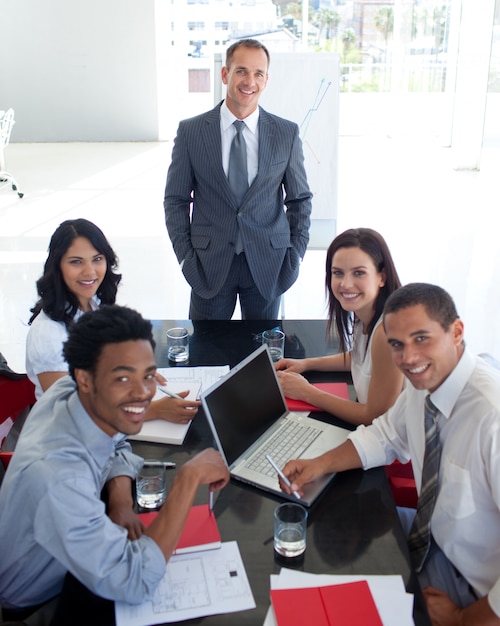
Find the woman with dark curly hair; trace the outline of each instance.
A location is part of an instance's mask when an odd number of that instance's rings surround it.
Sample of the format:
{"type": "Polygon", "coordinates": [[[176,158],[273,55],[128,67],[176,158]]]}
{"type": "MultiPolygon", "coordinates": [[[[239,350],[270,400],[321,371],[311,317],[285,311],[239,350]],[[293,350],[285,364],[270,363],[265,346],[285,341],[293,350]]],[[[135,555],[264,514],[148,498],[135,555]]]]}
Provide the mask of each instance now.
{"type": "MultiPolygon", "coordinates": [[[[105,304],[114,304],[121,275],[117,273],[118,259],[102,231],[90,221],[81,218],[64,221],[52,235],[43,273],[36,284],[39,299],[31,310],[30,329],[27,337],[26,356],[26,370],[30,380],[35,384],[37,400],[58,379],[68,374],[68,367],[62,353],[62,345],[67,340],[69,326],[85,312],[94,310],[105,304]]],[[[161,418],[172,422],[187,423],[195,416],[199,402],[166,397],[150,403],[146,420],[161,418]]],[[[183,398],[187,395],[187,391],[180,394],[183,398]]]]}
{"type": "Polygon", "coordinates": [[[328,331],[333,334],[335,330],[340,344],[340,353],[336,355],[302,359],[282,359],[275,364],[283,391],[287,397],[303,400],[354,424],[369,424],[393,405],[403,387],[403,376],[393,363],[381,319],[384,304],[391,293],[401,286],[399,278],[387,244],[380,234],[370,228],[357,228],[348,230],[338,235],[328,247],[326,262],[326,287],[329,308],[328,331]],[[331,371],[351,371],[358,402],[339,398],[318,389],[309,383],[300,373],[308,370],[331,371]]]}

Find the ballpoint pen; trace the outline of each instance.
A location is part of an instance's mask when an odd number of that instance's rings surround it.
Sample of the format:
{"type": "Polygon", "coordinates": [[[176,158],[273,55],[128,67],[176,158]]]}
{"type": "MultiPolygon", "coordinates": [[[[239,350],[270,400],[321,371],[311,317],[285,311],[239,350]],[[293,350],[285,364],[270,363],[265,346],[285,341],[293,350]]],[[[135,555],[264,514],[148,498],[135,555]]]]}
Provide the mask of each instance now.
{"type": "MultiPolygon", "coordinates": [[[[269,454],[266,454],[265,457],[280,477],[285,485],[290,488],[291,488],[291,484],[287,477],[283,474],[283,473],[269,454]]],[[[298,499],[301,499],[300,494],[299,496],[298,492],[292,490],[293,495],[298,499]]]]}
{"type": "Polygon", "coordinates": [[[183,398],[179,395],[163,387],[159,386],[158,385],[158,389],[163,393],[168,396],[172,398],[183,400],[185,398],[183,398]]]}
{"type": "Polygon", "coordinates": [[[175,462],[152,461],[144,461],[143,467],[162,467],[165,469],[169,469],[177,467],[175,462]]]}

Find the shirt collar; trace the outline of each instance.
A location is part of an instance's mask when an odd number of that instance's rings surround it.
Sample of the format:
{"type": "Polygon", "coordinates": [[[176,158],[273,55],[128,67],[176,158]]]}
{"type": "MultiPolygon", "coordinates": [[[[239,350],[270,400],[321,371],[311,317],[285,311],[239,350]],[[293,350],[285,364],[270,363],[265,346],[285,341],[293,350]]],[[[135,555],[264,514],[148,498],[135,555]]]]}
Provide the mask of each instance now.
{"type": "MultiPolygon", "coordinates": [[[[72,380],[74,392],[69,395],[68,402],[68,407],[74,418],[75,425],[80,435],[80,439],[93,457],[100,467],[104,466],[113,452],[117,444],[127,436],[119,432],[114,438],[106,434],[92,419],[83,406],[77,392],[75,383],[72,380]]],[[[69,375],[66,378],[71,380],[69,375]]]]}
{"type": "MultiPolygon", "coordinates": [[[[227,106],[225,99],[221,106],[220,112],[221,118],[221,126],[223,131],[226,131],[238,118],[231,112],[227,106]]],[[[254,134],[256,133],[258,124],[259,116],[259,106],[257,106],[256,110],[243,120],[248,129],[254,134]]]]}
{"type": "Polygon", "coordinates": [[[431,395],[431,399],[433,403],[446,418],[449,418],[455,405],[461,394],[475,367],[475,360],[472,354],[466,348],[459,361],[454,369],[445,380],[431,395]]]}

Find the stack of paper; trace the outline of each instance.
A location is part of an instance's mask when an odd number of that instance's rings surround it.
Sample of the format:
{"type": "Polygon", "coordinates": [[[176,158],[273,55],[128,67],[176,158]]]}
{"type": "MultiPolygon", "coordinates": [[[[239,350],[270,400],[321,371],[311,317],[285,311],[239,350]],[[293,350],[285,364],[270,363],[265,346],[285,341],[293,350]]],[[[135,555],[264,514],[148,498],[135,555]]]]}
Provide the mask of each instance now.
{"type": "MultiPolygon", "coordinates": [[[[220,549],[194,552],[172,556],[168,562],[165,574],[158,586],[152,599],[139,605],[133,605],[122,602],[115,602],[115,620],[117,626],[150,626],[156,624],[170,623],[212,615],[236,612],[255,608],[255,603],[238,547],[237,542],[222,542],[220,549]]],[[[239,623],[236,618],[233,623],[239,623]]]]}
{"type": "MultiPolygon", "coordinates": [[[[167,379],[166,388],[172,392],[177,393],[189,390],[190,392],[187,398],[192,400],[199,399],[200,393],[214,384],[218,379],[229,371],[229,365],[224,366],[184,367],[158,368],[158,372],[167,379]]],[[[182,445],[191,423],[181,424],[169,422],[161,419],[148,421],[144,423],[141,430],[138,434],[129,436],[129,439],[159,443],[182,445]]],[[[165,398],[164,394],[159,389],[155,395],[154,400],[165,398]]]]}
{"type": "Polygon", "coordinates": [[[319,575],[283,568],[279,575],[271,575],[271,604],[263,626],[292,626],[310,623],[316,626],[330,626],[334,624],[341,626],[409,626],[414,624],[412,615],[413,607],[413,596],[406,593],[402,577],[397,575],[372,575],[368,576],[356,575],[319,575]]]}

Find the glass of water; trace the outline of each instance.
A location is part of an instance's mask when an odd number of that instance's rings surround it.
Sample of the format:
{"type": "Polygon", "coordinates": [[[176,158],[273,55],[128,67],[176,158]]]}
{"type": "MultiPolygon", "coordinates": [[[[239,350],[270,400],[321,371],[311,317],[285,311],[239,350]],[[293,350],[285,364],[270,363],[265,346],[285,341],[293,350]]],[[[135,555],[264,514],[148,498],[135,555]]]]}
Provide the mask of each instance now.
{"type": "Polygon", "coordinates": [[[283,358],[284,354],[285,333],[279,329],[275,328],[273,329],[267,330],[262,333],[262,339],[263,343],[267,345],[271,356],[272,361],[275,362],[283,358]]]}
{"type": "Polygon", "coordinates": [[[189,333],[186,328],[178,327],[167,330],[167,352],[169,360],[179,363],[188,361],[189,357],[189,333]]]}
{"type": "Polygon", "coordinates": [[[275,508],[274,513],[274,549],[280,555],[286,557],[296,557],[302,554],[306,548],[306,536],[308,512],[303,506],[293,503],[284,503],[275,508]]]}
{"type": "Polygon", "coordinates": [[[166,499],[166,483],[165,470],[161,463],[157,461],[147,460],[144,465],[138,473],[136,479],[136,496],[139,507],[150,510],[158,509],[162,506],[166,499]]]}

